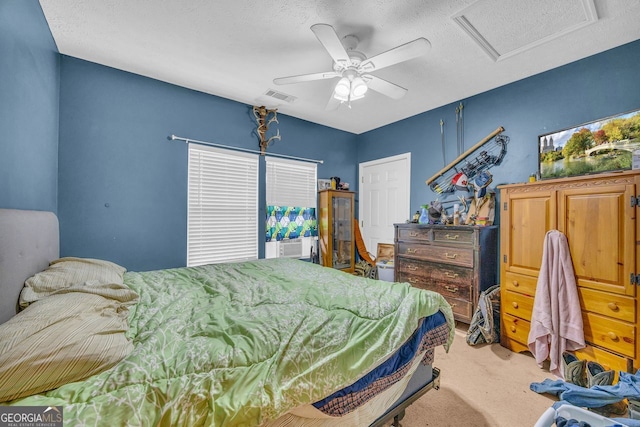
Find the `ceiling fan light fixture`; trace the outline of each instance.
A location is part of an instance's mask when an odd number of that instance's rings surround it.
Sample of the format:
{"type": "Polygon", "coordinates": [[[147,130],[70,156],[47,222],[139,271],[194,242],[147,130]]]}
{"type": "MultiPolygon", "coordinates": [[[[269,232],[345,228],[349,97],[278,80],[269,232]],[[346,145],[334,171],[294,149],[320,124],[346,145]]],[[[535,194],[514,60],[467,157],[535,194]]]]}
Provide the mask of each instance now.
{"type": "Polygon", "coordinates": [[[348,78],[344,77],[339,80],[334,90],[336,95],[347,98],[349,95],[351,91],[351,83],[348,78]]]}
{"type": "Polygon", "coordinates": [[[335,92],[334,91],[333,97],[338,100],[342,102],[346,102],[349,101],[349,95],[340,95],[339,93],[335,92]]]}
{"type": "Polygon", "coordinates": [[[367,91],[368,87],[364,81],[361,77],[355,77],[352,82],[351,85],[351,91],[352,99],[362,98],[367,91]]]}

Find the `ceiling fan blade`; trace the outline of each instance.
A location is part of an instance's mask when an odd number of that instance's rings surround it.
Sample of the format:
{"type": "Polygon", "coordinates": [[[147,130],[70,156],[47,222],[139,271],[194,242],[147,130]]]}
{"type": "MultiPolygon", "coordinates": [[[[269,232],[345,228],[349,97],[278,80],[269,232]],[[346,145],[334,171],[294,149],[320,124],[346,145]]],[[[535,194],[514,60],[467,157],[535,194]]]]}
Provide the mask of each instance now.
{"type": "Polygon", "coordinates": [[[371,75],[363,75],[361,76],[366,83],[368,88],[394,99],[399,99],[403,97],[408,91],[408,90],[400,86],[375,76],[371,75]]]}
{"type": "Polygon", "coordinates": [[[330,72],[324,72],[293,76],[277,78],[273,79],[273,83],[279,85],[312,81],[318,80],[329,79],[337,77],[341,77],[339,73],[332,71],[330,72]]]}
{"type": "Polygon", "coordinates": [[[350,63],[350,59],[340,39],[332,26],[327,24],[313,24],[311,29],[332,58],[334,62],[344,67],[348,66],[350,63]]]}
{"type": "Polygon", "coordinates": [[[380,69],[402,62],[421,56],[427,53],[427,52],[431,46],[430,42],[424,38],[419,38],[415,40],[404,44],[372,57],[365,60],[360,64],[358,68],[360,72],[369,72],[380,69]]]}

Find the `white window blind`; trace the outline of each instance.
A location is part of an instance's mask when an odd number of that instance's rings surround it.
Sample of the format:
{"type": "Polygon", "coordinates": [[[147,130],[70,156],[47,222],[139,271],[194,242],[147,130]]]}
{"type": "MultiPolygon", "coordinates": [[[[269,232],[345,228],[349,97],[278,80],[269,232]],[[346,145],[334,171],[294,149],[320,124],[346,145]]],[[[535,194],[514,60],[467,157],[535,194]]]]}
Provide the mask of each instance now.
{"type": "Polygon", "coordinates": [[[266,201],[268,205],[277,206],[306,207],[316,207],[317,201],[317,165],[314,163],[271,157],[266,157],[266,201]]]}
{"type": "Polygon", "coordinates": [[[258,259],[258,155],[193,144],[189,144],[188,189],[188,220],[187,265],[190,266],[231,261],[258,259]]]}

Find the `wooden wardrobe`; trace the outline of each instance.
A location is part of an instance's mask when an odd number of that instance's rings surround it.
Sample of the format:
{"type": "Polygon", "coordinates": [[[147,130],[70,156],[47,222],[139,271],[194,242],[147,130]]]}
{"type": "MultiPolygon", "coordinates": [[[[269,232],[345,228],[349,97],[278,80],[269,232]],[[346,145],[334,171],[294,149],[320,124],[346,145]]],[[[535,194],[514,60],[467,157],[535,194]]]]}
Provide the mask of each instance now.
{"type": "Polygon", "coordinates": [[[632,372],[640,368],[640,350],[637,337],[639,307],[636,288],[640,285],[640,252],[637,248],[640,232],[636,218],[640,201],[640,171],[619,172],[500,186],[500,244],[501,308],[501,345],[518,352],[527,350],[527,341],[536,286],[543,253],[543,242],[547,231],[556,229],[566,235],[576,276],[587,347],[575,353],[579,358],[595,360],[611,369],[632,372]]]}

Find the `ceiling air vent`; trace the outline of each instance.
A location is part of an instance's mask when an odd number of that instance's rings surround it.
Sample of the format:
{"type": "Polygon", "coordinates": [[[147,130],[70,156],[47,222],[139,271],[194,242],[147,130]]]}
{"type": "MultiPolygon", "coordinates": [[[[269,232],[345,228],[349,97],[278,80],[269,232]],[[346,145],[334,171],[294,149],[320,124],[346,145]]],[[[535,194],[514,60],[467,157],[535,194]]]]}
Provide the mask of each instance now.
{"type": "Polygon", "coordinates": [[[272,89],[269,89],[265,94],[265,95],[276,99],[280,101],[283,101],[289,103],[293,103],[297,98],[293,96],[285,94],[281,92],[276,91],[272,89]]]}

